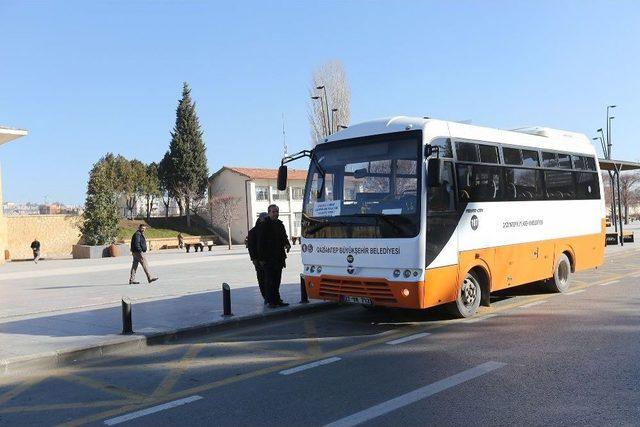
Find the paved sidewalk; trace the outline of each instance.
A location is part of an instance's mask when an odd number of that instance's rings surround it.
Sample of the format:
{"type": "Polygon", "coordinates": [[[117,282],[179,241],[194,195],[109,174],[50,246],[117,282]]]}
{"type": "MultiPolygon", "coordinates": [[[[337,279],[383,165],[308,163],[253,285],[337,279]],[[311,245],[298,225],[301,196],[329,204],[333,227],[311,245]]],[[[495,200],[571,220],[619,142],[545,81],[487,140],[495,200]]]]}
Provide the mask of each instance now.
{"type": "Polygon", "coordinates": [[[245,250],[219,251],[196,253],[173,251],[151,253],[148,257],[151,271],[161,278],[157,283],[147,284],[142,270],[137,271],[141,285],[128,285],[128,277],[131,261],[130,257],[96,260],[83,260],[45,261],[36,265],[32,263],[14,263],[3,266],[0,272],[0,297],[2,301],[0,312],[0,374],[22,369],[51,367],[87,355],[101,355],[128,346],[144,346],[148,337],[161,335],[208,325],[262,317],[316,307],[323,303],[297,304],[300,300],[299,274],[301,270],[299,250],[295,246],[288,258],[288,268],[284,270],[282,292],[283,298],[292,304],[288,308],[270,309],[265,307],[255,281],[255,273],[245,250]],[[135,336],[121,336],[121,298],[129,298],[133,304],[133,320],[135,336]],[[223,318],[221,285],[225,281],[232,287],[232,308],[234,317],[223,318]]]}

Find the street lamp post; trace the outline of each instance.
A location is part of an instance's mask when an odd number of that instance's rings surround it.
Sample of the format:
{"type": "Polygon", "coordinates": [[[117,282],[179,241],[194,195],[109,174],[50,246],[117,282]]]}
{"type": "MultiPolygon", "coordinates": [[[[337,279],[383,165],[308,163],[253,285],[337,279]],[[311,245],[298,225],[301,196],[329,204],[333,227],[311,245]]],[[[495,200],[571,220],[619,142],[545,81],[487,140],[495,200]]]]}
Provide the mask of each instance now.
{"type": "Polygon", "coordinates": [[[617,105],[608,105],[606,111],[607,118],[606,120],[607,132],[606,136],[607,134],[606,140],[608,148],[608,159],[611,159],[611,147],[612,145],[610,137],[610,117],[609,110],[617,107],[615,106],[617,105]]]}
{"type": "Polygon", "coordinates": [[[317,86],[316,89],[321,90],[323,90],[324,94],[325,109],[326,113],[326,117],[328,133],[329,135],[331,132],[331,124],[329,116],[329,111],[328,100],[326,90],[326,86],[324,85],[320,85],[322,86],[317,86]]]}
{"type": "MultiPolygon", "coordinates": [[[[617,225],[616,204],[616,196],[614,174],[609,169],[608,173],[610,178],[611,192],[611,222],[614,226],[616,233],[618,229],[617,225]]],[[[601,137],[604,142],[604,146],[607,148],[605,154],[605,159],[610,159],[610,147],[609,142],[602,128],[600,128],[597,130],[601,135],[601,137]]],[[[609,123],[608,119],[606,123],[609,123]]]]}
{"type": "Polygon", "coordinates": [[[325,137],[327,136],[327,132],[325,118],[324,108],[324,104],[321,96],[312,96],[311,99],[316,100],[320,100],[320,104],[322,113],[322,121],[323,135],[321,136],[325,137]]]}
{"type": "Polygon", "coordinates": [[[338,110],[338,108],[334,108],[330,111],[332,111],[331,120],[332,124],[332,128],[331,131],[333,132],[334,128],[333,130],[334,126],[335,128],[336,133],[338,129],[337,128],[335,120],[335,114],[338,110]]]}

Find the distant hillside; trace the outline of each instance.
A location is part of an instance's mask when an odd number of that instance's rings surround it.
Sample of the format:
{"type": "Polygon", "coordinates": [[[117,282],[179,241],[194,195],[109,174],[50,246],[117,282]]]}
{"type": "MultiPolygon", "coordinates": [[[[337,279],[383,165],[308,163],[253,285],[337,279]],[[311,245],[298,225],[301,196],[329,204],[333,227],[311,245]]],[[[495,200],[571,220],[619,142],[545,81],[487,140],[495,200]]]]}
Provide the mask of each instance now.
{"type": "Polygon", "coordinates": [[[121,219],[118,230],[118,239],[125,240],[129,240],[138,228],[140,224],[146,224],[148,228],[145,232],[146,238],[164,238],[177,237],[178,232],[185,236],[210,235],[214,233],[206,228],[193,223],[189,229],[186,225],[186,217],[172,217],[166,218],[162,217],[160,218],[151,218],[148,222],[143,219],[127,220],[129,219],[121,219]]]}

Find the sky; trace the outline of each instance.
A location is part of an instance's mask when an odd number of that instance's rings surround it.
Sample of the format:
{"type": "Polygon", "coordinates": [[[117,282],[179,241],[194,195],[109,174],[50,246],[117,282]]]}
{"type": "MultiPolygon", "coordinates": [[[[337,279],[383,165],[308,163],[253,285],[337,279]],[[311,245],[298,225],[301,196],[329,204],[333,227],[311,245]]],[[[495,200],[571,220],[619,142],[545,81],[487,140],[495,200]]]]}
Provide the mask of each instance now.
{"type": "MultiPolygon", "coordinates": [[[[0,125],[28,129],[29,135],[0,147],[5,201],[83,203],[90,166],[108,151],[146,162],[159,161],[167,150],[183,81],[189,82],[204,134],[210,174],[222,166],[277,167],[282,153],[282,114],[290,152],[308,148],[311,142],[307,117],[311,72],[328,60],[343,62],[351,91],[351,124],[393,115],[427,116],[449,120],[470,120],[473,124],[508,129],[526,126],[545,126],[580,132],[592,137],[606,122],[606,105],[617,104],[613,126],[613,158],[640,160],[637,137],[640,123],[640,1],[486,1],[194,1],[52,1],[0,0],[0,125]]],[[[306,168],[304,160],[292,166],[306,168]]]]}

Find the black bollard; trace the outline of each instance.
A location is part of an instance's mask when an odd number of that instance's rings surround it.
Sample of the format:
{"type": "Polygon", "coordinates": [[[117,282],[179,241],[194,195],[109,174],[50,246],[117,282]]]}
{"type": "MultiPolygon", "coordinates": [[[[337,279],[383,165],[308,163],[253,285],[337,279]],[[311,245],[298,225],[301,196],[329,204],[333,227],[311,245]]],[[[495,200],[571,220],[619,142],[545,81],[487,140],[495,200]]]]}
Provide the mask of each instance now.
{"type": "Polygon", "coordinates": [[[123,298],[122,301],[122,321],[123,325],[122,334],[125,335],[133,333],[132,324],[132,314],[131,303],[123,298]]]}
{"type": "Polygon", "coordinates": [[[309,303],[305,283],[304,277],[301,273],[300,278],[300,290],[301,298],[300,303],[303,304],[309,303]]]}
{"type": "Polygon", "coordinates": [[[231,292],[230,287],[227,283],[223,283],[222,287],[223,289],[223,315],[224,317],[229,316],[233,316],[232,312],[231,311],[231,292]]]}

